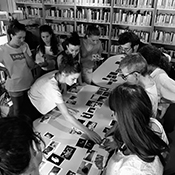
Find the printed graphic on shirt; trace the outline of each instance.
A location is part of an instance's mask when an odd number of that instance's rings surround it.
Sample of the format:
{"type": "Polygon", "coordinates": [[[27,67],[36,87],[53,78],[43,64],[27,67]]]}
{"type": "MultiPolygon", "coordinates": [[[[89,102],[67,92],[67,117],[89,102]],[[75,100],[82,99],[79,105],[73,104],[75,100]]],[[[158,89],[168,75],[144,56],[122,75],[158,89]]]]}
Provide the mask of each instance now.
{"type": "Polygon", "coordinates": [[[17,53],[13,54],[10,54],[11,57],[13,61],[25,59],[24,53],[17,53]]]}

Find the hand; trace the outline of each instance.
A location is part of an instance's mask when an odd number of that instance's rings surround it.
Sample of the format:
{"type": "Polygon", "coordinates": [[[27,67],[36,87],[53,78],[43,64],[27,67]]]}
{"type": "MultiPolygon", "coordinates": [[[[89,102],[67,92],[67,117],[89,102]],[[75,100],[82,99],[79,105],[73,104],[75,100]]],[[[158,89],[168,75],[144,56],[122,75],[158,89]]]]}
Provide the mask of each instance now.
{"type": "Polygon", "coordinates": [[[103,148],[107,151],[110,152],[115,149],[118,148],[117,143],[114,141],[108,141],[103,144],[103,148]]]}
{"type": "Polygon", "coordinates": [[[89,138],[90,139],[95,142],[95,143],[100,144],[102,140],[100,136],[95,132],[91,130],[88,129],[87,133],[86,133],[89,138]]]}
{"type": "Polygon", "coordinates": [[[97,155],[95,161],[94,161],[96,166],[97,166],[98,169],[102,170],[104,166],[103,163],[103,158],[105,158],[99,155],[97,155]]]}

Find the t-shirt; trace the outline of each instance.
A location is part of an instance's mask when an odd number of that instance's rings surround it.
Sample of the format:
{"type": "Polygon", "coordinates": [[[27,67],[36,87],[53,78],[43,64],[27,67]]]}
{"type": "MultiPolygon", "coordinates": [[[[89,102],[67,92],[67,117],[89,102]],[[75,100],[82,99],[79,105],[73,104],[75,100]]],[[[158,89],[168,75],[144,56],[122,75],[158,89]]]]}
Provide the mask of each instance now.
{"type": "Polygon", "coordinates": [[[53,71],[44,75],[38,79],[36,81],[31,87],[31,88],[28,93],[29,98],[31,102],[40,113],[44,115],[46,114],[56,107],[58,103],[59,104],[64,103],[63,101],[62,94],[61,94],[58,81],[55,79],[55,75],[57,72],[58,71],[53,71]]]}
{"type": "Polygon", "coordinates": [[[147,93],[150,99],[151,100],[153,113],[156,118],[157,114],[158,104],[159,99],[156,85],[155,83],[154,85],[148,88],[145,88],[145,90],[147,93]]]}
{"type": "MultiPolygon", "coordinates": [[[[104,173],[104,174],[109,175],[150,175],[162,175],[163,173],[163,166],[158,156],[155,156],[155,157],[154,161],[149,163],[142,160],[136,155],[124,155],[121,151],[117,151],[119,152],[113,154],[109,161],[105,172],[104,173]]],[[[168,140],[166,136],[165,132],[162,126],[156,119],[152,118],[151,117],[150,126],[153,130],[159,131],[160,136],[168,145],[168,140]]]]}
{"type": "Polygon", "coordinates": [[[50,71],[55,69],[56,61],[56,56],[54,56],[52,51],[51,50],[51,46],[45,46],[45,55],[39,50],[37,54],[36,53],[36,57],[35,60],[36,64],[43,63],[45,60],[45,58],[48,64],[46,67],[42,67],[42,69],[46,71],[50,71]]]}
{"type": "Polygon", "coordinates": [[[28,45],[29,44],[25,43],[18,48],[14,48],[7,44],[4,45],[0,47],[0,62],[6,67],[9,72],[9,73],[11,76],[11,78],[7,77],[7,79],[5,85],[7,91],[12,92],[16,92],[23,91],[29,89],[31,85],[33,82],[33,78],[32,73],[29,67],[28,67],[26,59],[24,53],[25,51],[30,56],[32,55],[28,45]]]}
{"type": "Polygon", "coordinates": [[[87,40],[88,39],[84,38],[80,40],[80,50],[81,60],[80,60],[83,66],[83,67],[88,68],[94,68],[94,63],[96,63],[92,60],[92,56],[93,54],[97,54],[101,55],[101,53],[103,50],[102,45],[100,39],[99,42],[95,45],[93,46],[91,50],[87,50],[87,40]]]}
{"type": "MultiPolygon", "coordinates": [[[[159,100],[158,108],[162,111],[164,111],[163,113],[165,112],[170,103],[175,103],[175,81],[168,76],[166,72],[163,69],[157,68],[149,75],[152,77],[156,84],[158,92],[159,100]]],[[[163,117],[163,114],[162,115],[163,117]]]]}

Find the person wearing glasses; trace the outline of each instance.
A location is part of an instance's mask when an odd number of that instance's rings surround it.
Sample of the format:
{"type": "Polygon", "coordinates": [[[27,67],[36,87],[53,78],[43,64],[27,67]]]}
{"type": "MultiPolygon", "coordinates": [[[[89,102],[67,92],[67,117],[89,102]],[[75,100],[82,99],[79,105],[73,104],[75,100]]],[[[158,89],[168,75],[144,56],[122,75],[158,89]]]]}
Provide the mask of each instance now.
{"type": "MultiPolygon", "coordinates": [[[[151,101],[152,105],[152,112],[153,110],[152,117],[155,118],[156,118],[157,114],[158,100],[158,95],[157,88],[155,83],[148,73],[147,70],[147,63],[143,56],[141,54],[137,53],[133,53],[129,55],[126,55],[121,61],[119,65],[119,72],[118,76],[120,76],[123,80],[124,81],[129,83],[132,84],[140,85],[144,88],[148,95],[151,101]]],[[[109,142],[105,147],[106,150],[111,151],[115,148],[116,144],[115,141],[113,142],[109,142]]],[[[105,135],[105,137],[107,137],[111,135],[114,131],[116,127],[116,125],[113,126],[105,135]]]]}
{"type": "Polygon", "coordinates": [[[19,117],[10,117],[0,118],[0,170],[1,174],[6,175],[22,175],[26,174],[39,175],[39,166],[42,160],[42,153],[40,144],[41,144],[45,145],[39,134],[35,133],[32,126],[24,118],[26,117],[24,116],[20,116],[22,117],[17,116],[19,117]]]}
{"type": "Polygon", "coordinates": [[[116,87],[111,93],[109,97],[109,108],[113,111],[115,120],[117,121],[118,125],[114,133],[114,138],[118,143],[113,154],[110,158],[106,166],[103,171],[103,175],[147,175],[145,174],[154,175],[162,175],[164,168],[166,164],[169,152],[168,140],[164,130],[162,126],[159,121],[152,117],[152,105],[150,99],[142,86],[138,85],[134,85],[129,83],[125,83],[116,87]]]}
{"type": "Polygon", "coordinates": [[[92,80],[92,73],[97,66],[97,61],[99,61],[103,58],[101,58],[101,54],[103,50],[101,41],[99,40],[100,34],[100,30],[94,25],[89,25],[87,28],[86,35],[80,42],[81,45],[80,50],[81,59],[82,71],[82,79],[85,83],[90,84],[91,84],[92,80]]]}
{"type": "Polygon", "coordinates": [[[129,54],[138,52],[143,46],[148,45],[140,41],[140,39],[134,32],[130,31],[127,31],[119,35],[118,43],[119,45],[118,52],[121,54],[129,54]]]}

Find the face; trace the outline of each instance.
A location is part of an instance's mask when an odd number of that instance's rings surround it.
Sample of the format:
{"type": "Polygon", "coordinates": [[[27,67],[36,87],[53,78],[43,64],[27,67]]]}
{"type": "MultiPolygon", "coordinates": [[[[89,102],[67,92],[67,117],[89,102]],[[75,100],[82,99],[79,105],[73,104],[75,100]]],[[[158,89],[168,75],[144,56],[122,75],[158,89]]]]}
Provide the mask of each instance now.
{"type": "Polygon", "coordinates": [[[65,83],[70,86],[71,86],[76,83],[78,78],[80,75],[80,73],[76,73],[68,74],[63,73],[64,75],[63,74],[64,78],[64,83],[65,83]]]}
{"type": "Polygon", "coordinates": [[[131,43],[127,43],[123,45],[120,45],[119,48],[119,53],[124,54],[130,54],[134,51],[133,50],[131,46],[131,43]]]}
{"type": "Polygon", "coordinates": [[[41,32],[41,37],[44,43],[49,46],[50,44],[51,39],[52,35],[48,32],[41,32]]]}
{"type": "Polygon", "coordinates": [[[14,35],[11,35],[11,39],[12,37],[11,42],[17,46],[21,46],[24,42],[25,40],[26,32],[24,31],[20,31],[18,32],[14,35]]]}
{"type": "Polygon", "coordinates": [[[73,57],[73,58],[78,54],[80,50],[80,46],[79,45],[75,46],[71,44],[70,44],[66,46],[67,48],[68,53],[72,55],[73,57]]]}
{"type": "Polygon", "coordinates": [[[119,74],[119,75],[123,80],[132,84],[137,84],[138,82],[138,78],[137,80],[136,73],[138,72],[134,71],[128,70],[126,66],[125,68],[121,68],[121,70],[119,74]]]}
{"type": "Polygon", "coordinates": [[[92,35],[88,37],[89,42],[93,45],[94,45],[98,44],[99,40],[99,36],[93,35],[92,35]]]}

